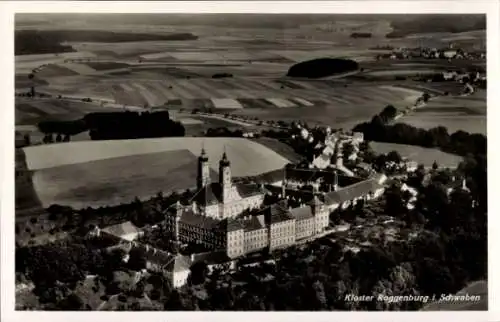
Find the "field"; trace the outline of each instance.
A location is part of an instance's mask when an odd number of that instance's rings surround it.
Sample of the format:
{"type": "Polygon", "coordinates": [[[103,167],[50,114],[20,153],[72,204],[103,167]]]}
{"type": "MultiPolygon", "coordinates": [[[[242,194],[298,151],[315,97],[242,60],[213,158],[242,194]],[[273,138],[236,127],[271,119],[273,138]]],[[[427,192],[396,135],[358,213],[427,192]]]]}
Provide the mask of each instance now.
{"type": "MultiPolygon", "coordinates": [[[[78,40],[72,36],[63,43],[71,47],[77,52],[54,54],[16,56],[16,71],[18,75],[26,75],[26,70],[43,66],[36,76],[36,89],[41,92],[78,98],[86,97],[131,107],[152,107],[165,106],[175,109],[213,109],[266,120],[303,120],[310,123],[328,124],[336,128],[349,128],[358,123],[369,119],[389,104],[402,108],[412,104],[416,96],[425,90],[422,85],[430,87],[429,92],[442,85],[395,80],[395,76],[404,76],[467,67],[469,62],[419,59],[400,61],[377,61],[376,56],[390,52],[382,46],[445,46],[435,35],[427,34],[421,37],[385,38],[393,30],[390,20],[372,21],[350,21],[346,18],[327,27],[312,20],[298,29],[287,27],[287,34],[276,28],[235,28],[220,26],[207,28],[204,24],[197,26],[164,28],[164,22],[157,26],[148,26],[147,31],[159,35],[169,35],[173,31],[197,35],[197,39],[178,41],[137,40],[116,42],[104,39],[95,42],[78,40]],[[284,76],[292,65],[301,61],[325,57],[355,59],[364,70],[358,74],[329,80],[288,79],[284,76]],[[369,39],[351,39],[351,32],[371,32],[374,36],[369,39]],[[220,79],[212,79],[215,73],[229,73],[234,77],[220,79]],[[401,91],[402,86],[417,92],[412,93],[401,91]]],[[[467,31],[446,36],[482,42],[484,31],[467,31]]],[[[138,33],[145,33],[143,26],[119,25],[118,32],[125,33],[132,30],[138,33]]],[[[18,81],[18,85],[26,86],[27,82],[18,81]]],[[[76,23],[72,28],[79,30],[76,23]]],[[[189,133],[201,133],[195,130],[189,133]]],[[[105,30],[114,29],[108,26],[105,30]]]]}
{"type": "Polygon", "coordinates": [[[388,153],[392,151],[397,151],[402,156],[422,164],[427,167],[431,167],[435,160],[440,167],[445,167],[454,168],[462,161],[462,157],[444,152],[437,149],[424,148],[416,146],[389,143],[375,142],[370,142],[370,145],[376,153],[388,153]]]}
{"type": "MultiPolygon", "coordinates": [[[[196,36],[183,41],[158,41],[153,38],[121,38],[120,42],[105,38],[96,39],[82,38],[66,30],[81,30],[89,27],[76,22],[63,24],[62,33],[55,33],[67,37],[61,44],[76,52],[55,53],[15,56],[16,89],[23,92],[33,85],[37,92],[63,96],[63,100],[16,98],[16,130],[19,135],[29,132],[35,142],[42,137],[33,126],[44,119],[76,119],[89,112],[129,109],[168,109],[176,120],[184,124],[188,136],[198,136],[211,127],[240,128],[248,132],[257,128],[228,119],[190,114],[193,109],[233,114],[263,120],[301,121],[347,129],[371,118],[389,104],[401,109],[411,105],[424,91],[434,94],[457,93],[461,86],[454,83],[426,83],[396,79],[396,77],[454,69],[460,70],[472,66],[484,66],[484,61],[455,61],[411,59],[402,61],[376,60],[378,55],[390,53],[385,47],[449,46],[441,34],[428,34],[417,37],[385,38],[386,34],[394,31],[390,19],[350,21],[348,16],[339,21],[309,19],[293,27],[287,19],[279,22],[274,18],[263,18],[262,26],[247,26],[243,19],[236,19],[233,23],[244,28],[227,26],[227,22],[193,25],[171,18],[151,26],[147,20],[143,25],[102,21],[96,21],[91,28],[126,33],[165,35],[191,33],[196,36]],[[297,62],[325,57],[354,59],[363,70],[358,73],[332,79],[309,80],[285,77],[289,68],[297,62]],[[352,32],[371,32],[373,38],[351,39],[352,32]],[[218,73],[229,73],[232,77],[216,79],[211,77],[218,73]],[[92,98],[92,103],[82,103],[81,98],[92,98]],[[27,76],[34,72],[35,76],[31,81],[27,76]]],[[[145,197],[160,190],[184,189],[194,184],[195,159],[205,140],[214,173],[225,144],[232,163],[234,176],[249,176],[276,169],[296,158],[294,153],[276,141],[223,138],[176,138],[106,142],[79,141],[88,139],[88,134],[72,138],[70,143],[29,147],[25,149],[28,167],[34,172],[34,189],[44,205],[54,202],[66,202],[76,206],[122,202],[136,196],[145,197]],[[75,176],[86,180],[74,180],[75,176]]],[[[478,93],[469,97],[446,97],[432,100],[428,105],[404,117],[400,121],[427,128],[439,125],[446,125],[451,132],[457,129],[485,133],[486,98],[484,94],[478,93]]],[[[401,153],[429,165],[436,159],[438,163],[459,162],[452,156],[436,151],[398,146],[401,153]]],[[[485,31],[445,34],[461,44],[473,44],[470,48],[484,48],[485,31]]],[[[38,28],[36,23],[18,30],[38,28]]],[[[53,25],[47,29],[41,25],[41,30],[58,30],[53,25]]]]}
{"type": "Polygon", "coordinates": [[[76,100],[50,99],[42,99],[16,98],[15,107],[15,125],[34,125],[43,120],[73,120],[78,119],[91,112],[108,111],[115,111],[118,109],[108,106],[110,105],[103,106],[97,103],[89,103],[76,100]]]}
{"type": "Polygon", "coordinates": [[[218,170],[218,162],[225,148],[230,159],[233,177],[252,176],[280,168],[290,161],[262,144],[240,138],[168,138],[121,141],[93,141],[37,146],[25,148],[27,168],[33,171],[33,185],[42,204],[48,206],[53,203],[58,203],[81,207],[96,205],[115,204],[132,200],[136,196],[140,198],[147,198],[161,191],[166,193],[173,190],[182,190],[196,186],[197,157],[203,144],[207,151],[214,177],[218,170]],[[261,160],[258,163],[252,160],[261,160]]]}
{"type": "Polygon", "coordinates": [[[400,122],[412,125],[421,128],[428,129],[439,126],[445,126],[450,134],[456,131],[461,130],[471,133],[478,133],[486,135],[487,130],[486,101],[484,92],[479,92],[470,96],[464,97],[441,97],[433,99],[425,106],[399,119],[400,122]]]}

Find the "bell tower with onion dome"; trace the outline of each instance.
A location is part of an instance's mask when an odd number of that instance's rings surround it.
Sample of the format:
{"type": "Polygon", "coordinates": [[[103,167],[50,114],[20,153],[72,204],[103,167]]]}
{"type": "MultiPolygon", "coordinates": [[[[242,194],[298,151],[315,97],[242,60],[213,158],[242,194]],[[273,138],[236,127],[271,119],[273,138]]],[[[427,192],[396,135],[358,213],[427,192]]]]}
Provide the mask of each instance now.
{"type": "Polygon", "coordinates": [[[205,151],[204,147],[202,147],[201,153],[198,159],[198,166],[197,183],[197,187],[199,191],[201,189],[209,184],[210,184],[210,169],[208,159],[208,157],[205,151]]]}
{"type": "Polygon", "coordinates": [[[221,159],[219,163],[219,183],[221,188],[222,196],[222,202],[225,203],[229,202],[231,190],[232,182],[230,164],[229,160],[228,160],[226,152],[224,147],[224,152],[221,159]]]}

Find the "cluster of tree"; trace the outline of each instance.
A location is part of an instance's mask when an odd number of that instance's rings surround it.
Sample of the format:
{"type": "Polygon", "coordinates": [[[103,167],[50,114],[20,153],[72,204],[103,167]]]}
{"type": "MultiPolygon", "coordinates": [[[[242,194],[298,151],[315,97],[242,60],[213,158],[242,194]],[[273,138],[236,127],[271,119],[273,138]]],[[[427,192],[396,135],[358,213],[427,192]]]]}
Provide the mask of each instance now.
{"type": "Polygon", "coordinates": [[[288,71],[287,76],[291,77],[310,78],[318,78],[330,76],[358,70],[359,66],[357,62],[347,59],[320,58],[299,63],[292,66],[288,71]]]}
{"type": "Polygon", "coordinates": [[[397,110],[394,106],[390,105],[386,106],[376,117],[378,117],[383,124],[386,124],[393,120],[397,115],[397,110]]]}
{"type": "Polygon", "coordinates": [[[439,148],[444,151],[464,156],[468,154],[486,154],[487,140],[485,136],[481,134],[471,134],[460,130],[450,135],[445,127],[441,126],[427,130],[402,123],[391,125],[386,124],[385,119],[377,115],[370,122],[366,122],[356,125],[352,131],[364,133],[364,140],[413,145],[431,148],[439,148]]]}
{"type": "Polygon", "coordinates": [[[118,113],[93,113],[87,114],[84,118],[85,123],[90,130],[89,134],[93,140],[122,139],[152,138],[157,137],[185,136],[185,127],[179,122],[174,121],[170,119],[168,111],[154,112],[144,112],[140,113],[127,111],[118,113]]]}
{"type": "Polygon", "coordinates": [[[56,141],[69,141],[70,136],[88,131],[93,140],[114,139],[129,139],[158,137],[185,136],[185,128],[181,123],[171,120],[167,111],[157,112],[144,112],[140,113],[127,111],[127,112],[92,113],[85,115],[82,119],[71,121],[43,121],[38,123],[39,130],[46,135],[44,142],[48,143],[53,142],[52,134],[56,133],[58,138],[56,141]]]}
{"type": "Polygon", "coordinates": [[[237,129],[233,131],[229,129],[226,127],[220,127],[216,128],[210,128],[206,130],[205,135],[207,137],[243,137],[243,131],[239,129],[237,129]]]}
{"type": "Polygon", "coordinates": [[[67,121],[42,121],[38,123],[38,127],[39,131],[45,134],[51,134],[55,133],[69,136],[78,134],[83,132],[88,131],[88,127],[85,121],[82,118],[81,120],[67,121]]]}
{"type": "Polygon", "coordinates": [[[350,35],[351,38],[370,38],[372,37],[372,33],[362,32],[355,32],[350,35]]]}
{"type": "Polygon", "coordinates": [[[64,240],[40,246],[17,248],[15,254],[16,264],[15,268],[17,272],[25,275],[27,279],[32,281],[35,285],[35,293],[43,298],[44,292],[48,292],[58,284],[63,283],[69,285],[71,289],[89,273],[103,273],[115,270],[113,263],[100,250],[89,247],[80,241],[64,240]]]}
{"type": "Polygon", "coordinates": [[[96,30],[15,30],[15,55],[40,54],[53,53],[76,52],[71,46],[62,45],[65,41],[84,42],[111,42],[115,43],[119,42],[142,41],[160,41],[195,40],[199,38],[191,33],[178,33],[166,35],[116,32],[96,30]]]}
{"type": "Polygon", "coordinates": [[[68,206],[64,206],[55,204],[46,209],[50,219],[58,230],[68,231],[81,230],[86,233],[88,226],[95,225],[102,227],[118,224],[127,221],[131,221],[135,226],[142,227],[158,223],[164,220],[165,211],[178,201],[186,205],[194,195],[194,191],[187,190],[182,193],[172,192],[169,196],[164,196],[161,192],[151,199],[143,201],[136,199],[130,203],[96,208],[87,207],[87,208],[76,210],[68,206]]]}
{"type": "Polygon", "coordinates": [[[228,78],[233,77],[233,75],[229,73],[217,73],[212,75],[212,78],[228,78]]]}
{"type": "Polygon", "coordinates": [[[50,53],[55,53],[74,52],[76,51],[72,46],[60,44],[63,42],[60,38],[48,37],[39,32],[32,30],[19,30],[15,32],[15,55],[43,54],[50,53]]]}

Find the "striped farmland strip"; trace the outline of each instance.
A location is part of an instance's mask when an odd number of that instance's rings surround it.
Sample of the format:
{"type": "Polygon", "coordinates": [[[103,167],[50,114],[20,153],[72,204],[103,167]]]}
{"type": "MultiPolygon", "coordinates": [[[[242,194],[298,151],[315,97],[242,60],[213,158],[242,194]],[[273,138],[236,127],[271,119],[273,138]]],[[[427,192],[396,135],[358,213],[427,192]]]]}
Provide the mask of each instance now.
{"type": "Polygon", "coordinates": [[[233,89],[234,87],[231,82],[226,80],[220,79],[212,79],[211,84],[215,89],[220,90],[229,89],[233,89]]]}
{"type": "Polygon", "coordinates": [[[212,99],[208,99],[202,98],[204,99],[198,99],[190,100],[189,103],[189,107],[190,105],[193,109],[208,110],[206,109],[216,108],[211,100],[212,99]]]}
{"type": "Polygon", "coordinates": [[[190,89],[186,88],[182,86],[182,83],[179,83],[177,79],[176,81],[173,82],[173,88],[171,91],[176,94],[177,99],[178,98],[185,99],[192,99],[196,98],[196,95],[193,95],[193,93],[191,93],[190,89]]]}
{"type": "Polygon", "coordinates": [[[295,98],[293,98],[293,100],[303,106],[314,106],[314,104],[310,102],[309,101],[299,97],[295,98]]]}
{"type": "Polygon", "coordinates": [[[68,105],[64,106],[56,101],[50,102],[44,101],[46,102],[33,103],[34,107],[44,111],[48,113],[49,114],[64,114],[72,111],[72,109],[67,106],[68,105]]]}
{"type": "Polygon", "coordinates": [[[151,94],[155,96],[157,100],[155,104],[153,105],[161,105],[165,103],[168,99],[165,94],[166,94],[167,90],[165,89],[160,89],[161,86],[156,86],[154,85],[159,83],[156,81],[149,80],[147,81],[142,82],[142,86],[146,88],[151,94]]]}
{"type": "Polygon", "coordinates": [[[224,95],[219,92],[220,87],[217,87],[221,84],[215,80],[195,79],[191,80],[191,82],[192,82],[198,87],[205,90],[206,92],[210,93],[210,94],[209,98],[224,98],[224,95]]]}
{"type": "Polygon", "coordinates": [[[139,82],[132,82],[131,85],[137,89],[137,90],[146,101],[149,107],[150,106],[160,105],[162,100],[152,93],[150,90],[143,86],[143,84],[139,82]]]}
{"type": "Polygon", "coordinates": [[[237,100],[233,99],[212,99],[212,101],[216,109],[242,109],[243,107],[237,100]]]}
{"type": "Polygon", "coordinates": [[[347,99],[353,99],[357,101],[360,100],[369,102],[374,100],[374,97],[367,93],[366,89],[365,88],[353,87],[349,87],[345,88],[339,88],[334,92],[338,93],[339,97],[344,97],[347,99]]]}
{"type": "Polygon", "coordinates": [[[262,108],[264,107],[260,104],[257,103],[259,102],[255,99],[251,99],[239,98],[238,101],[245,109],[258,108],[262,108]]]}
{"type": "Polygon", "coordinates": [[[172,99],[176,99],[178,98],[177,94],[173,91],[173,89],[168,88],[174,84],[170,81],[153,81],[155,82],[151,82],[151,86],[158,90],[162,92],[164,97],[165,101],[172,99]]]}
{"type": "Polygon", "coordinates": [[[34,114],[40,116],[44,116],[49,115],[49,113],[42,109],[38,107],[34,106],[30,104],[16,104],[15,109],[21,112],[30,114],[34,114]]]}
{"type": "Polygon", "coordinates": [[[121,83],[120,85],[124,91],[124,92],[128,94],[129,101],[128,99],[127,103],[128,105],[141,106],[145,105],[146,104],[146,100],[141,96],[137,89],[132,86],[128,83],[121,83]]]}
{"type": "Polygon", "coordinates": [[[281,108],[295,107],[296,105],[291,102],[284,99],[276,98],[270,98],[266,100],[268,101],[276,106],[276,107],[281,108]]]}
{"type": "Polygon", "coordinates": [[[352,95],[354,95],[368,100],[369,101],[374,101],[381,102],[382,104],[386,103],[388,104],[392,102],[400,100],[406,98],[406,95],[395,95],[390,91],[385,91],[382,89],[374,87],[366,87],[359,90],[353,88],[354,94],[351,90],[352,95]]]}
{"type": "Polygon", "coordinates": [[[305,89],[302,86],[291,81],[283,80],[276,80],[277,83],[284,86],[288,88],[295,89],[305,89]]]}
{"type": "Polygon", "coordinates": [[[220,89],[223,90],[231,90],[238,89],[239,87],[235,85],[235,80],[233,79],[216,79],[218,80],[213,80],[218,82],[221,84],[223,84],[220,89]]]}
{"type": "Polygon", "coordinates": [[[378,89],[379,88],[370,88],[369,91],[370,94],[371,92],[373,96],[371,96],[378,99],[376,100],[381,100],[383,101],[390,102],[394,100],[394,96],[391,92],[378,89]]]}
{"type": "Polygon", "coordinates": [[[261,107],[259,108],[268,109],[273,109],[277,107],[272,103],[267,100],[268,99],[261,98],[257,98],[259,99],[255,99],[255,105],[261,107]]]}
{"type": "Polygon", "coordinates": [[[229,98],[234,99],[238,98],[238,91],[236,90],[222,90],[218,91],[225,97],[222,98],[229,98]]]}
{"type": "Polygon", "coordinates": [[[255,98],[255,93],[250,92],[252,91],[244,90],[237,90],[235,91],[237,95],[236,98],[255,98]]]}
{"type": "Polygon", "coordinates": [[[266,84],[265,82],[261,81],[253,80],[249,79],[243,80],[237,80],[247,89],[259,91],[269,91],[274,89],[266,84]]]}
{"type": "Polygon", "coordinates": [[[319,90],[311,89],[307,89],[309,90],[293,90],[293,95],[294,95],[308,99],[312,98],[325,100],[329,100],[331,94],[327,92],[319,90]]]}
{"type": "Polygon", "coordinates": [[[115,103],[120,104],[124,104],[124,103],[126,100],[124,96],[126,95],[126,94],[120,86],[116,84],[112,84],[109,86],[114,99],[115,103]]]}
{"type": "Polygon", "coordinates": [[[212,92],[201,87],[194,83],[193,81],[189,80],[178,80],[177,83],[187,89],[194,94],[196,98],[211,98],[213,94],[212,92]]]}

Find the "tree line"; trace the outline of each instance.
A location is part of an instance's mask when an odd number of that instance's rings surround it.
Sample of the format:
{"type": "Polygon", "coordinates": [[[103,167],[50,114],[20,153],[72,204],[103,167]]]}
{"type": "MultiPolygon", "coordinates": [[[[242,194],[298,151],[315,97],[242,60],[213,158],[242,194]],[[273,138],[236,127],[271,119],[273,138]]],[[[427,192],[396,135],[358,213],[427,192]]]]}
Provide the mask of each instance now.
{"type": "Polygon", "coordinates": [[[88,131],[91,139],[96,140],[130,139],[181,136],[185,136],[185,127],[180,123],[170,119],[168,111],[154,112],[134,112],[127,111],[123,112],[102,112],[86,114],[82,119],[70,121],[43,121],[38,123],[38,129],[47,136],[43,141],[53,142],[52,134],[65,137],[58,141],[69,141],[70,137],[77,134],[88,131]]]}

